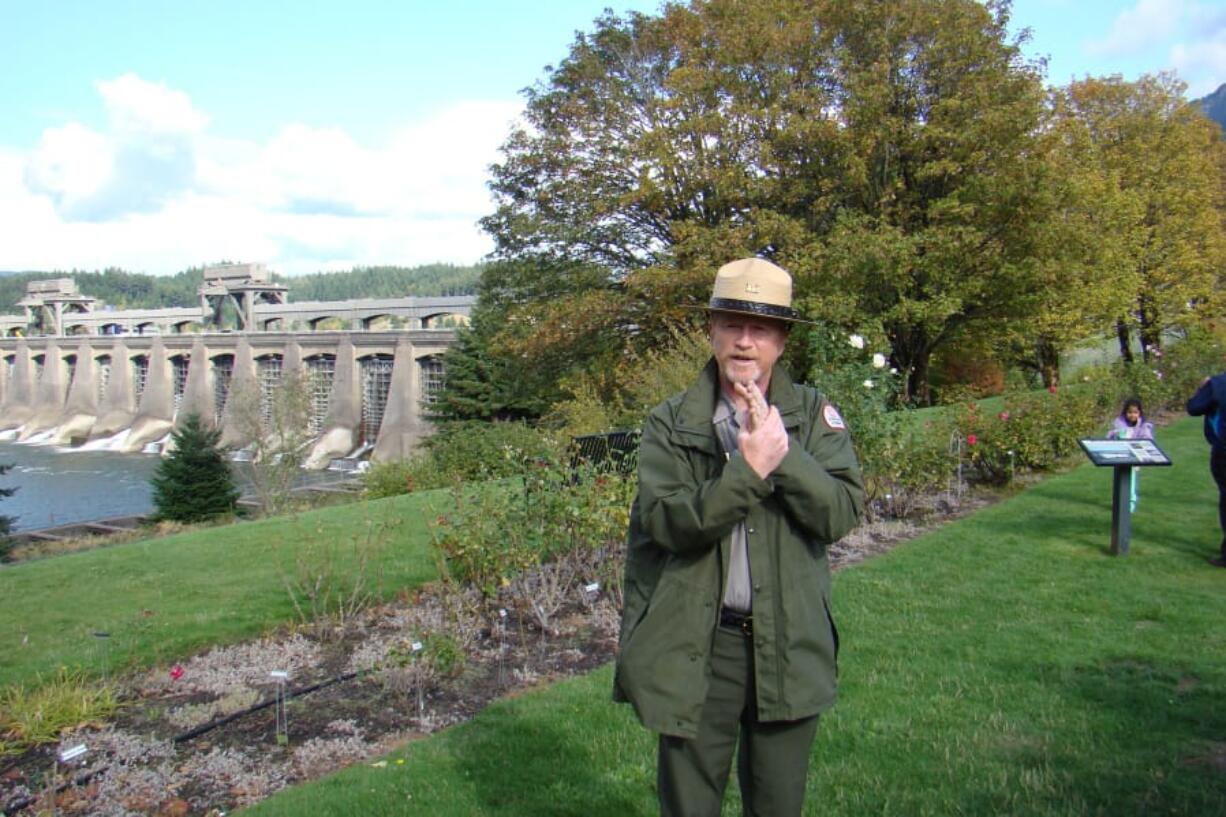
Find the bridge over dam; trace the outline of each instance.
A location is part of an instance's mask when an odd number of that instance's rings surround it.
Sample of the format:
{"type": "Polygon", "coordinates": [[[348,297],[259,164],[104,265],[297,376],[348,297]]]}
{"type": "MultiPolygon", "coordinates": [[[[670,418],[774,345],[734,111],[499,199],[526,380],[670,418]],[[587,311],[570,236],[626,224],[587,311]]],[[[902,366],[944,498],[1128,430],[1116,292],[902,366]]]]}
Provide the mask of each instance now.
{"type": "MultiPolygon", "coordinates": [[[[308,429],[313,440],[307,467],[324,468],[333,460],[356,457],[389,460],[404,458],[430,431],[427,410],[444,385],[443,353],[456,341],[456,326],[465,323],[475,300],[471,295],[436,298],[401,298],[288,304],[239,302],[241,329],[216,329],[207,307],[142,310],[43,309],[43,315],[0,316],[0,326],[20,326],[0,337],[0,433],[17,441],[104,448],[133,452],[163,447],[170,431],[192,413],[222,432],[222,445],[239,450],[247,444],[233,396],[246,388],[258,394],[260,410],[267,421],[274,401],[288,397],[283,390],[293,381],[310,402],[308,429]],[[338,322],[350,328],[317,329],[338,322]]],[[[74,297],[60,280],[59,296],[74,297]]]]}

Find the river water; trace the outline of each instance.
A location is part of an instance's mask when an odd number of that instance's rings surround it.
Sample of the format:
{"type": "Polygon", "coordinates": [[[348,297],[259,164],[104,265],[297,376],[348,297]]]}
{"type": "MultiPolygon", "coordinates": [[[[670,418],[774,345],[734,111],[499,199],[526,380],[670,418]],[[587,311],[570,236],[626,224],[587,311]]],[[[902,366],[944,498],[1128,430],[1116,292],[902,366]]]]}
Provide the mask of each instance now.
{"type": "Polygon", "coordinates": [[[151,489],[148,481],[161,458],[156,454],[127,454],[111,451],[77,451],[49,446],[17,444],[9,441],[0,441],[0,464],[13,464],[12,468],[0,478],[0,487],[19,489],[12,496],[0,499],[0,515],[17,517],[12,530],[18,531],[111,517],[145,513],[152,509],[151,489]]]}
{"type": "MultiPolygon", "coordinates": [[[[13,464],[13,468],[0,477],[0,488],[18,488],[11,497],[0,498],[0,515],[15,517],[13,532],[113,517],[149,513],[153,508],[150,480],[161,458],[155,454],[129,454],[105,450],[85,451],[41,445],[28,445],[0,440],[0,464],[13,464]]],[[[342,477],[337,473],[303,471],[302,483],[334,481],[342,477]]],[[[242,490],[248,482],[242,478],[241,466],[234,464],[238,485],[242,490]]]]}

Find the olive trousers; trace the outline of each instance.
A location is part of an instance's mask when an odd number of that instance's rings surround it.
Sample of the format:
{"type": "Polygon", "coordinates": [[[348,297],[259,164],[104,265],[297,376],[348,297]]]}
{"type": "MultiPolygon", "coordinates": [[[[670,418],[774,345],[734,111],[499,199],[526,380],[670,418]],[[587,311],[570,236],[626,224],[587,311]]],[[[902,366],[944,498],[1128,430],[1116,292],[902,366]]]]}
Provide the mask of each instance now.
{"type": "Polygon", "coordinates": [[[716,633],[711,658],[710,685],[697,738],[688,739],[664,735],[659,736],[657,784],[662,817],[719,817],[739,732],[738,775],[742,799],[742,813],[748,817],[785,817],[801,815],[811,749],[816,733],[818,716],[792,721],[761,722],[757,720],[752,637],[738,630],[721,626],[716,633]]]}

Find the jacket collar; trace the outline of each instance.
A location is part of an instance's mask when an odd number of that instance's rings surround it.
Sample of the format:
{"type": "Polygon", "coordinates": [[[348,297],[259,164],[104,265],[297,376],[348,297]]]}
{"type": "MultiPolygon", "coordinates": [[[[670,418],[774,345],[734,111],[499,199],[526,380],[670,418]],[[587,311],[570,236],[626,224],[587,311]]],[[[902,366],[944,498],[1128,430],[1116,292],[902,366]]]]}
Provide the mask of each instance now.
{"type": "MultiPolygon", "coordinates": [[[[711,357],[696,381],[683,395],[678,414],[675,431],[698,447],[714,452],[718,450],[716,433],[713,424],[713,418],[719,395],[719,379],[716,361],[711,357]]],[[[785,427],[791,429],[800,424],[802,417],[802,402],[790,376],[781,365],[776,364],[772,371],[767,397],[769,403],[778,408],[785,427]]]]}

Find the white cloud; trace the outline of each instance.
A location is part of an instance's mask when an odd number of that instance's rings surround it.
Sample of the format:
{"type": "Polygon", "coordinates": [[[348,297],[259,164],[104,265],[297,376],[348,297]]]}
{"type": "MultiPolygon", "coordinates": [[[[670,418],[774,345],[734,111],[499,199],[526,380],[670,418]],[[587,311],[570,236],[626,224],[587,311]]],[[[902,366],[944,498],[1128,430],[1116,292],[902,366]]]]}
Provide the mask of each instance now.
{"type": "Polygon", "coordinates": [[[207,123],[207,117],[193,109],[187,95],[128,73],[114,80],[96,83],[110,116],[107,133],[97,133],[75,122],[45,132],[39,147],[28,163],[25,179],[31,191],[49,196],[65,220],[107,222],[135,213],[155,212],[171,199],[191,189],[195,181],[195,136],[207,123]]]}
{"type": "Polygon", "coordinates": [[[97,84],[109,112],[108,126],[101,133],[74,122],[45,132],[37,148],[27,156],[0,148],[0,213],[15,238],[0,247],[0,269],[99,268],[114,265],[138,271],[168,273],[221,259],[261,261],[282,272],[295,273],[363,265],[477,261],[492,247],[474,223],[492,207],[486,185],[487,170],[521,105],[514,101],[460,102],[421,121],[405,124],[383,145],[363,145],[342,129],[288,124],[265,143],[217,138],[207,132],[208,116],[194,108],[188,94],[129,75],[97,84]]]}
{"type": "Polygon", "coordinates": [[[31,158],[26,168],[26,178],[32,190],[48,194],[61,209],[72,211],[103,187],[113,175],[114,151],[105,136],[76,123],[71,123],[60,128],[49,129],[44,134],[39,149],[31,158]]]}
{"type": "Polygon", "coordinates": [[[168,134],[182,134],[203,131],[210,118],[195,109],[186,93],[168,88],[164,83],[151,83],[129,72],[113,80],[97,82],[96,86],[103,98],[113,126],[119,130],[131,133],[168,134]]]}
{"type": "Polygon", "coordinates": [[[1211,93],[1226,81],[1226,9],[1197,6],[1189,16],[1189,25],[1186,39],[1172,46],[1169,57],[1170,64],[1188,85],[1188,95],[1192,98],[1199,98],[1211,93]]]}
{"type": "Polygon", "coordinates": [[[1139,0],[1136,4],[1122,11],[1115,19],[1105,37],[1087,44],[1087,50],[1091,55],[1123,61],[1150,52],[1159,58],[1165,57],[1165,67],[1172,69],[1188,84],[1188,97],[1195,98],[1209,94],[1226,80],[1226,9],[1219,4],[1198,2],[1191,0],[1139,0]]]}
{"type": "Polygon", "coordinates": [[[1104,39],[1091,41],[1086,48],[1092,55],[1111,57],[1128,56],[1152,47],[1156,42],[1160,42],[1174,35],[1185,12],[1185,0],[1138,0],[1135,6],[1126,9],[1117,16],[1104,39]]]}

